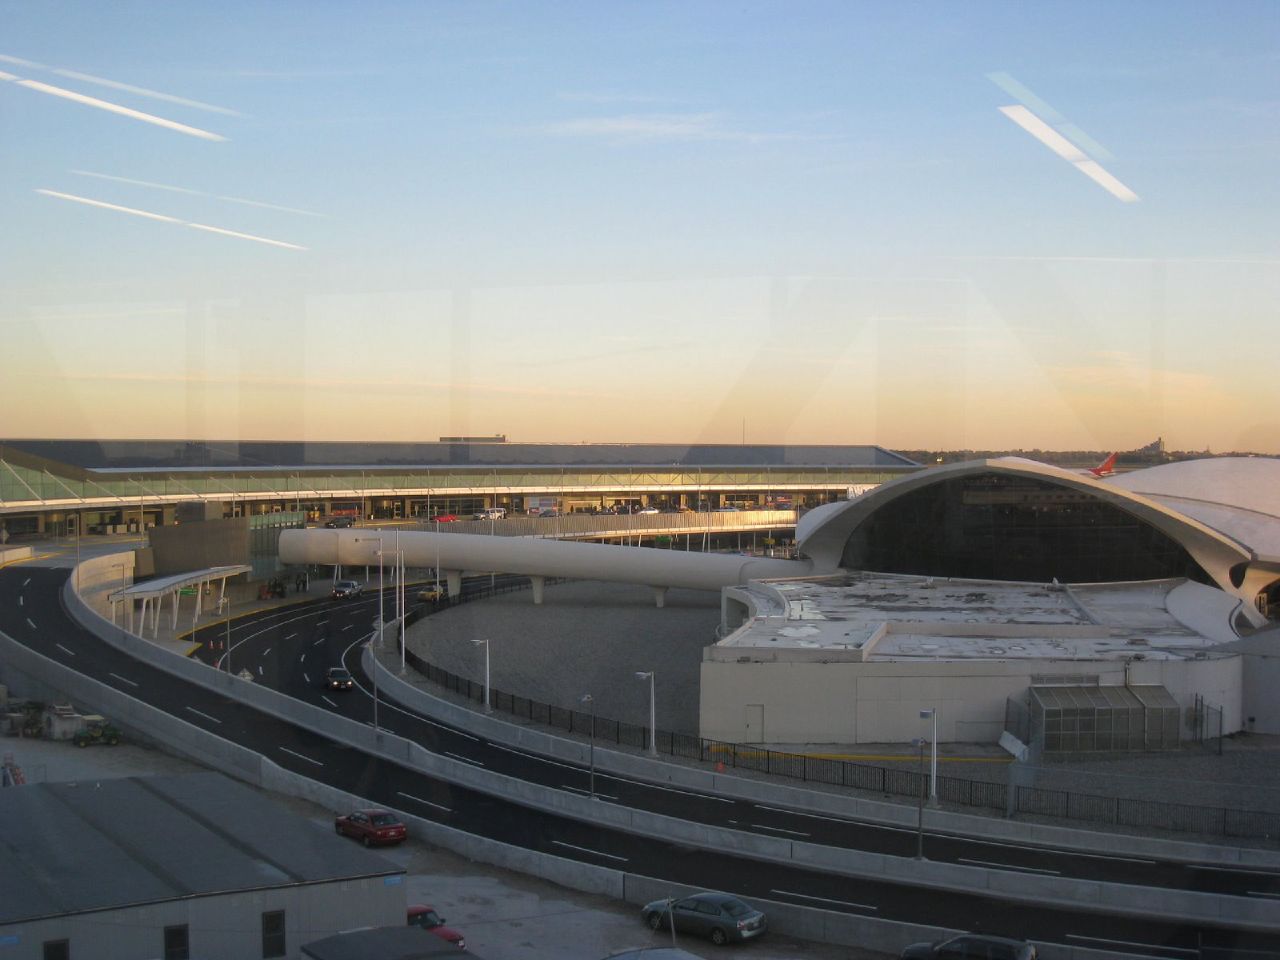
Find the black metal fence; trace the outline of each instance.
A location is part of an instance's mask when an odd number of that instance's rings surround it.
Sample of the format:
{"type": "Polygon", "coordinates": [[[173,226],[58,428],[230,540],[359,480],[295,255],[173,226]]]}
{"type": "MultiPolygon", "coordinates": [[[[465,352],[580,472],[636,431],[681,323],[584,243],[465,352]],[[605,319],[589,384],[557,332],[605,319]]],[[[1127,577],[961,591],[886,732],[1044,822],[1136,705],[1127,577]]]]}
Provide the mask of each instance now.
{"type": "MultiPolygon", "coordinates": [[[[1246,839],[1280,838],[1280,813],[1136,799],[1021,786],[1011,788],[1005,783],[939,775],[937,784],[939,801],[952,805],[1116,826],[1246,839]]],[[[748,770],[775,776],[905,798],[919,798],[928,792],[928,771],[815,757],[660,730],[656,732],[657,753],[732,769],[748,770]]],[[[490,693],[491,709],[571,733],[590,735],[593,723],[595,740],[638,750],[648,750],[650,728],[538,701],[494,688],[490,693]]],[[[407,614],[409,624],[448,606],[529,588],[528,578],[509,576],[464,579],[461,596],[425,605],[407,614]]],[[[408,649],[405,660],[429,680],[443,688],[478,703],[484,702],[484,685],[426,661],[408,649]]]]}

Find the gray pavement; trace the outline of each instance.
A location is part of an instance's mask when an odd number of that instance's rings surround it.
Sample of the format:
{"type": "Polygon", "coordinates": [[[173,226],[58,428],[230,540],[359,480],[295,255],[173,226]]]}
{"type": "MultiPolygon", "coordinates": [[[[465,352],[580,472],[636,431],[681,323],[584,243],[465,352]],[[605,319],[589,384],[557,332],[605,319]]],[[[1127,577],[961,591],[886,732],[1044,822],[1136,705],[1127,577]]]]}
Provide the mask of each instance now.
{"type": "MultiPolygon", "coordinates": [[[[387,858],[407,868],[406,892],[409,903],[429,902],[456,928],[466,935],[469,949],[487,960],[596,960],[626,948],[669,945],[670,934],[655,935],[642,925],[635,907],[563,888],[550,883],[471,861],[442,849],[412,839],[401,847],[382,851],[387,858]]],[[[31,782],[77,781],[194,772],[200,767],[155,749],[131,744],[112,747],[77,748],[66,742],[7,738],[0,739],[0,754],[12,754],[31,782]]],[[[882,960],[887,955],[854,948],[831,946],[772,935],[733,950],[734,956],[756,960],[882,960]]],[[[330,842],[333,811],[293,797],[267,794],[271,799],[322,827],[321,842],[330,842]]],[[[726,950],[680,937],[680,946],[702,958],[723,958],[726,950]]]]}

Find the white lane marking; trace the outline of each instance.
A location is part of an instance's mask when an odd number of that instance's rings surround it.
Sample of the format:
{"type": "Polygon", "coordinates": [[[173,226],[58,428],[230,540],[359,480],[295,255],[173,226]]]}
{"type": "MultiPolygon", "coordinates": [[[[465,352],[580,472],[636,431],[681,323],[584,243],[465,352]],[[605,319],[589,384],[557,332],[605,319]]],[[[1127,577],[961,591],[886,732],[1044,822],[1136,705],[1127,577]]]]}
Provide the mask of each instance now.
{"type": "Polygon", "coordinates": [[[1047,875],[1061,875],[1060,871],[1050,869],[1038,868],[966,858],[959,858],[956,862],[966,864],[1017,872],[1028,872],[1047,875]]]}
{"type": "Polygon", "coordinates": [[[450,814],[452,809],[441,805],[400,791],[396,791],[398,795],[422,804],[450,814]]]}
{"type": "Polygon", "coordinates": [[[1247,891],[1247,895],[1275,899],[1280,899],[1280,893],[1267,892],[1263,891],[1247,891]]]}
{"type": "Polygon", "coordinates": [[[774,812],[789,816],[796,816],[851,825],[879,827],[879,824],[867,822],[865,823],[844,818],[807,813],[802,811],[779,808],[758,804],[754,804],[755,808],[763,811],[774,812]]]}
{"type": "Polygon", "coordinates": [[[869,911],[878,912],[878,906],[814,896],[792,891],[772,889],[770,893],[807,900],[839,905],[869,911]]]}
{"type": "Polygon", "coordinates": [[[295,632],[285,636],[284,639],[288,640],[296,638],[299,633],[295,632]]]}
{"type": "Polygon", "coordinates": [[[594,856],[602,857],[621,862],[627,862],[627,858],[606,853],[588,848],[578,846],[557,840],[552,840],[553,844],[571,849],[594,856]]]}
{"type": "Polygon", "coordinates": [[[36,624],[29,618],[25,618],[26,622],[31,629],[36,629],[36,624]]]}
{"type": "Polygon", "coordinates": [[[322,695],[322,699],[336,709],[338,705],[335,702],[325,695],[322,695]]]}
{"type": "Polygon", "coordinates": [[[20,594],[18,599],[18,603],[19,607],[24,606],[24,596],[20,594]]]}
{"type": "Polygon", "coordinates": [[[222,721],[203,712],[193,707],[187,706],[185,709],[214,723],[221,724],[222,721]]]}
{"type": "Polygon", "coordinates": [[[305,662],[305,660],[306,654],[304,653],[300,655],[299,661],[300,663],[305,662]]]}
{"type": "Polygon", "coordinates": [[[304,681],[310,684],[310,679],[308,674],[304,671],[304,681]]]}
{"type": "Polygon", "coordinates": [[[322,620],[318,620],[316,624],[318,626],[322,626],[327,625],[328,621],[329,620],[326,619],[322,620]]]}
{"type": "Polygon", "coordinates": [[[355,624],[349,624],[341,628],[342,632],[348,631],[354,628],[355,624]]]}
{"type": "Polygon", "coordinates": [[[272,648],[268,647],[270,648],[267,648],[263,651],[262,652],[260,656],[265,657],[270,653],[272,648]]]}
{"type": "Polygon", "coordinates": [[[1063,848],[1049,847],[1032,844],[1021,844],[967,836],[950,836],[949,839],[971,843],[983,846],[1003,847],[1016,850],[1065,856],[1149,865],[1155,865],[1159,862],[1152,859],[1128,857],[1108,854],[1098,854],[1081,852],[1063,848]]]}
{"type": "MultiPolygon", "coordinates": [[[[586,796],[591,795],[589,790],[566,784],[561,784],[559,788],[565,790],[586,796]]],[[[602,793],[596,790],[595,796],[599,798],[614,801],[618,801],[619,797],[602,793]]]]}
{"type": "Polygon", "coordinates": [[[30,584],[31,580],[31,578],[26,578],[23,582],[23,587],[25,587],[30,584]]]}
{"type": "Polygon", "coordinates": [[[809,833],[770,826],[769,825],[753,823],[749,825],[755,829],[760,829],[804,837],[809,837],[809,833]]]}
{"type": "Polygon", "coordinates": [[[1188,868],[1198,870],[1220,872],[1238,873],[1271,878],[1280,878],[1280,874],[1271,871],[1225,866],[1213,866],[1194,864],[1187,864],[1188,868]]]}
{"type": "Polygon", "coordinates": [[[486,767],[483,763],[467,757],[454,753],[446,751],[444,755],[448,756],[460,761],[479,767],[486,767]]]}
{"type": "Polygon", "coordinates": [[[259,675],[262,676],[264,675],[263,667],[259,664],[258,671],[259,675]]]}
{"type": "Polygon", "coordinates": [[[278,747],[283,752],[288,753],[305,761],[313,764],[317,766],[325,766],[322,762],[313,759],[284,747],[278,747]]]}
{"type": "Polygon", "coordinates": [[[74,652],[63,645],[57,642],[56,646],[67,654],[71,656],[75,656],[74,652]]]}
{"type": "MultiPolygon", "coordinates": [[[[696,792],[647,782],[642,780],[627,780],[623,782],[629,782],[645,788],[660,790],[681,794],[703,800],[732,804],[737,802],[736,800],[717,797],[696,792]]],[[[623,778],[614,778],[620,780],[623,778]]]]}
{"type": "Polygon", "coordinates": [[[317,646],[322,643],[323,643],[325,638],[321,637],[314,641],[312,644],[313,647],[317,646]]]}
{"type": "Polygon", "coordinates": [[[1066,939],[1113,945],[1136,947],[1149,950],[1174,952],[1194,956],[1199,952],[1193,949],[1173,947],[1166,945],[1155,945],[1138,942],[1108,939],[1071,934],[1065,934],[1066,939]]]}
{"type": "Polygon", "coordinates": [[[109,675],[135,688],[139,686],[139,684],[131,680],[113,672],[109,672],[109,675]]]}

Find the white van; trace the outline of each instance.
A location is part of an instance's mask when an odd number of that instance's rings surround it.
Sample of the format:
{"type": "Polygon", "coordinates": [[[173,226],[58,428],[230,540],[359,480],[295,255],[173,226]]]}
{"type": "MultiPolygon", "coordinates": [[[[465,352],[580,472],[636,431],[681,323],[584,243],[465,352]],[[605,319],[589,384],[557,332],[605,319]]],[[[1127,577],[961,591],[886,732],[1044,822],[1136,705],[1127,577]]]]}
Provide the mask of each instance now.
{"type": "Polygon", "coordinates": [[[474,514],[473,518],[477,520],[491,520],[504,519],[507,515],[506,508],[496,507],[491,508],[486,508],[474,514]]]}

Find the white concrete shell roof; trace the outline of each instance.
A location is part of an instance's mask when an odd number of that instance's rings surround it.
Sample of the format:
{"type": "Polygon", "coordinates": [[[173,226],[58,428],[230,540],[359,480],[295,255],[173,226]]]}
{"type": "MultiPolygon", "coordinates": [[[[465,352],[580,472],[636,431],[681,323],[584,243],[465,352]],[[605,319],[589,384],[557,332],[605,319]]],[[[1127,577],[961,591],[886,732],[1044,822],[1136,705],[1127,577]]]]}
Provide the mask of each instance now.
{"type": "Polygon", "coordinates": [[[1280,459],[1256,457],[1223,457],[1178,462],[1111,476],[1104,483],[1143,496],[1215,529],[1240,543],[1261,560],[1280,562],[1280,459]]]}
{"type": "Polygon", "coordinates": [[[1230,570],[1255,558],[1251,550],[1236,539],[1183,512],[1154,499],[1086,475],[1021,458],[999,458],[946,465],[914,473],[882,485],[850,501],[828,505],[804,515],[797,523],[797,540],[801,553],[812,560],[817,571],[836,569],[840,565],[844,549],[854,530],[878,509],[912,491],[958,477],[990,473],[1033,478],[1090,494],[1152,525],[1185,548],[1223,589],[1237,593],[1231,582],[1230,570]]]}

